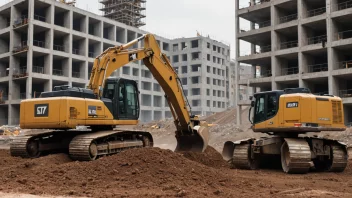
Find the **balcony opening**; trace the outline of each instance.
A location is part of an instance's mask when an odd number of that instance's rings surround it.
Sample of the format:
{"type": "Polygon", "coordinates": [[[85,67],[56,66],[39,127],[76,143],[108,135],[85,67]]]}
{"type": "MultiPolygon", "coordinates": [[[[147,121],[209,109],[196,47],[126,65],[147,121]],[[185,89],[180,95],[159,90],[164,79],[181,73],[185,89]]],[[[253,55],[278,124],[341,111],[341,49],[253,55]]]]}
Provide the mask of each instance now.
{"type": "Polygon", "coordinates": [[[111,47],[114,47],[114,45],[110,43],[105,43],[104,41],[103,46],[103,51],[104,51],[111,47]]]}
{"type": "Polygon", "coordinates": [[[191,41],[191,48],[198,48],[199,46],[199,40],[195,40],[191,41]]]}
{"type": "Polygon", "coordinates": [[[32,90],[31,97],[34,98],[39,98],[42,92],[49,91],[50,89],[49,84],[49,80],[36,78],[33,78],[32,83],[32,90]]]}
{"type": "Polygon", "coordinates": [[[201,56],[201,52],[194,52],[191,54],[192,60],[197,61],[195,60],[200,60],[201,56]]]}
{"type": "Polygon", "coordinates": [[[184,42],[182,42],[181,45],[181,50],[183,50],[187,49],[187,44],[184,42]]]}
{"type": "Polygon", "coordinates": [[[27,64],[27,57],[15,57],[14,60],[13,64],[10,66],[12,70],[14,80],[15,79],[22,79],[28,77],[27,64]]]}
{"type": "Polygon", "coordinates": [[[142,69],[142,77],[147,78],[152,78],[152,75],[150,71],[148,70],[146,70],[142,69]]]}
{"type": "Polygon", "coordinates": [[[333,64],[333,68],[334,70],[339,69],[345,69],[352,68],[352,47],[347,47],[347,46],[343,48],[333,48],[333,57],[336,59],[332,61],[335,63],[333,64]]]}
{"type": "Polygon", "coordinates": [[[61,26],[66,28],[70,28],[70,21],[69,10],[64,9],[59,7],[55,7],[55,11],[54,22],[55,25],[61,26]]]}
{"type": "Polygon", "coordinates": [[[10,20],[11,18],[11,8],[10,8],[0,11],[0,29],[3,29],[9,27],[11,22],[10,20]]]}
{"type": "Polygon", "coordinates": [[[177,44],[173,44],[173,51],[176,52],[178,51],[179,45],[177,44]]]}
{"type": "Polygon", "coordinates": [[[327,51],[326,49],[322,49],[324,50],[313,52],[307,53],[303,53],[303,72],[313,73],[317,72],[321,72],[328,71],[328,64],[327,51]]]}
{"type": "Polygon", "coordinates": [[[7,77],[9,74],[9,58],[3,58],[5,59],[0,59],[0,78],[5,77],[7,77]]]}
{"type": "Polygon", "coordinates": [[[125,75],[132,75],[130,74],[131,72],[131,67],[129,66],[125,66],[123,67],[122,68],[122,74],[125,75]]]}
{"type": "Polygon", "coordinates": [[[120,27],[116,27],[116,41],[120,43],[126,43],[126,39],[125,38],[126,34],[126,30],[125,29],[120,27]]]}
{"type": "MultiPolygon", "coordinates": [[[[9,33],[1,34],[0,37],[0,54],[7,53],[11,50],[9,50],[10,46],[10,33],[8,32],[9,33]]],[[[18,43],[21,44],[21,42],[18,43]]]]}
{"type": "Polygon", "coordinates": [[[303,30],[303,32],[302,36],[307,39],[304,39],[303,41],[303,45],[310,45],[319,44],[323,46],[323,48],[327,41],[327,34],[326,25],[326,21],[324,20],[325,21],[320,21],[312,23],[305,25],[302,26],[303,30]]]}
{"type": "Polygon", "coordinates": [[[336,41],[336,40],[351,39],[352,37],[352,23],[350,23],[351,15],[344,15],[342,16],[333,18],[332,22],[333,40],[336,41]]]}
{"type": "Polygon", "coordinates": [[[98,20],[90,17],[87,19],[89,20],[88,31],[89,34],[94,36],[101,37],[101,30],[102,28],[101,21],[98,20]]]}
{"type": "Polygon", "coordinates": [[[50,47],[50,40],[51,38],[50,29],[39,26],[34,25],[33,41],[33,45],[38,47],[45,48],[49,49],[50,47]]]}
{"type": "Polygon", "coordinates": [[[151,95],[147,94],[149,95],[145,94],[141,94],[141,100],[142,106],[151,106],[152,104],[151,99],[151,95]]]}
{"type": "MultiPolygon", "coordinates": [[[[18,29],[17,28],[14,32],[14,38],[13,42],[14,44],[13,53],[20,53],[28,51],[29,46],[28,45],[28,35],[27,33],[28,29],[23,29],[23,31],[21,31],[18,29]]],[[[7,41],[7,37],[5,40],[4,37],[0,37],[5,41],[7,41]]],[[[8,41],[9,43],[9,40],[8,41]]]]}
{"type": "Polygon", "coordinates": [[[258,34],[256,36],[252,36],[246,37],[241,38],[239,42],[239,52],[240,56],[245,56],[259,54],[263,53],[270,52],[272,51],[271,40],[271,32],[266,32],[258,34]],[[253,44],[253,50],[252,47],[248,48],[247,46],[252,46],[253,44]],[[244,46],[246,47],[241,47],[244,46]]]}
{"type": "Polygon", "coordinates": [[[265,7],[267,8],[264,8],[252,11],[249,13],[245,13],[240,15],[239,20],[239,33],[241,33],[249,31],[263,28],[271,26],[271,12],[270,7],[265,7]]]}
{"type": "Polygon", "coordinates": [[[59,31],[55,31],[54,29],[54,35],[53,50],[58,51],[69,53],[69,48],[70,44],[69,39],[69,34],[59,31]]]}
{"type": "Polygon", "coordinates": [[[140,70],[136,68],[133,68],[132,71],[132,75],[135,76],[139,77],[139,72],[140,70]]]}
{"type": "Polygon", "coordinates": [[[153,91],[160,92],[161,92],[161,86],[158,84],[154,83],[153,86],[153,91]]]}
{"type": "Polygon", "coordinates": [[[163,50],[165,51],[169,51],[169,44],[164,42],[163,43],[163,50]]]}
{"type": "Polygon", "coordinates": [[[72,54],[78,55],[85,56],[86,50],[86,39],[75,35],[72,35],[72,54]]]}
{"type": "Polygon", "coordinates": [[[298,47],[298,30],[297,26],[293,26],[295,27],[283,28],[285,29],[276,30],[275,33],[277,36],[278,48],[281,50],[285,49],[298,47]]]}
{"type": "Polygon", "coordinates": [[[255,67],[255,75],[254,73],[255,78],[263,78],[270,77],[272,76],[271,59],[269,58],[267,58],[262,60],[261,59],[260,63],[256,64],[255,67]]]}
{"type": "Polygon", "coordinates": [[[39,54],[34,54],[32,67],[32,71],[33,73],[42,74],[46,74],[50,75],[50,69],[49,64],[50,66],[49,59],[49,55],[44,55],[37,53],[39,54]]]}
{"type": "Polygon", "coordinates": [[[191,65],[191,71],[194,72],[200,72],[201,70],[201,64],[197,64],[195,65],[191,65]]]}
{"type": "Polygon", "coordinates": [[[186,76],[185,78],[181,78],[181,81],[182,85],[187,85],[189,83],[187,82],[188,78],[186,76]]]}
{"type": "Polygon", "coordinates": [[[83,61],[72,59],[72,77],[75,78],[84,78],[85,70],[85,62],[83,61]]]}
{"type": "Polygon", "coordinates": [[[284,56],[277,57],[276,72],[276,76],[283,76],[297,74],[299,73],[299,67],[298,54],[296,53],[294,54],[292,54],[284,56]]]}
{"type": "Polygon", "coordinates": [[[0,84],[0,105],[6,103],[9,99],[9,83],[7,82],[3,82],[1,83],[0,84]]]}
{"type": "Polygon", "coordinates": [[[200,88],[192,88],[191,91],[192,96],[199,95],[201,94],[201,92],[200,88]]]}
{"type": "Polygon", "coordinates": [[[69,60],[68,58],[59,56],[53,55],[53,64],[52,75],[57,76],[63,76],[68,77],[69,75],[69,60]]]}
{"type": "Polygon", "coordinates": [[[304,0],[302,1],[303,5],[303,17],[305,18],[317,16],[326,13],[326,0],[317,0],[313,1],[309,0],[304,0]]]}
{"type": "Polygon", "coordinates": [[[182,66],[181,69],[181,74],[185,74],[188,73],[188,69],[187,66],[182,66]]]}
{"type": "Polygon", "coordinates": [[[21,100],[29,98],[26,92],[27,83],[28,82],[23,80],[21,81],[14,81],[13,84],[13,90],[11,90],[12,99],[17,100],[21,100]]]}
{"type": "Polygon", "coordinates": [[[326,77],[321,77],[321,78],[305,80],[303,80],[303,84],[305,88],[306,87],[310,89],[311,93],[313,93],[315,95],[322,95],[329,94],[328,78],[326,77]]]}
{"type": "Polygon", "coordinates": [[[352,8],[352,1],[350,0],[332,0],[331,4],[332,4],[333,11],[338,11],[347,9],[352,8]]]}
{"type": "Polygon", "coordinates": [[[192,84],[200,84],[201,82],[201,77],[199,76],[194,76],[196,77],[191,77],[191,80],[192,84]]]}
{"type": "Polygon", "coordinates": [[[192,107],[200,107],[201,105],[201,100],[192,100],[192,107]]]}
{"type": "Polygon", "coordinates": [[[179,55],[175,55],[172,57],[173,61],[171,62],[175,63],[179,62],[179,55]]]}
{"type": "Polygon", "coordinates": [[[34,14],[34,20],[43,21],[41,22],[51,23],[51,8],[50,4],[45,3],[40,1],[35,1],[34,4],[34,9],[35,7],[34,14]]]}
{"type": "Polygon", "coordinates": [[[86,21],[87,20],[86,16],[83,15],[75,12],[73,12],[73,16],[72,20],[73,30],[85,33],[87,32],[87,28],[86,21]]]}
{"type": "Polygon", "coordinates": [[[154,111],[154,120],[161,120],[162,118],[162,111],[154,111]]]}
{"type": "Polygon", "coordinates": [[[287,2],[276,5],[275,7],[277,15],[277,17],[276,15],[277,24],[287,23],[288,22],[297,20],[298,15],[297,14],[297,1],[287,1],[287,2]]]}
{"type": "Polygon", "coordinates": [[[153,99],[154,107],[162,107],[162,97],[160,96],[153,96],[153,99]]]}
{"type": "Polygon", "coordinates": [[[187,55],[188,54],[182,54],[182,61],[187,61],[188,60],[187,55]]]}
{"type": "MultiPolygon", "coordinates": [[[[137,36],[136,32],[132,32],[134,31],[127,30],[127,42],[130,42],[136,39],[137,37],[137,36]]],[[[134,44],[136,45],[133,45],[133,48],[138,48],[138,44],[134,44]]]]}
{"type": "Polygon", "coordinates": [[[101,43],[97,41],[89,39],[88,44],[88,57],[92,58],[96,58],[97,56],[101,54],[101,43]]]}
{"type": "Polygon", "coordinates": [[[12,14],[14,18],[13,25],[14,28],[18,28],[24,26],[26,26],[28,23],[28,12],[29,2],[30,1],[26,0],[19,4],[16,4],[13,8],[14,13],[10,13],[12,14]]]}
{"type": "Polygon", "coordinates": [[[334,83],[335,81],[337,88],[338,86],[338,93],[337,93],[339,97],[344,98],[352,98],[352,75],[349,74],[347,75],[336,77],[334,77],[334,83]]]}
{"type": "Polygon", "coordinates": [[[113,41],[115,40],[114,35],[115,37],[114,33],[115,35],[115,26],[111,24],[105,23],[104,21],[103,26],[103,38],[113,41]]]}

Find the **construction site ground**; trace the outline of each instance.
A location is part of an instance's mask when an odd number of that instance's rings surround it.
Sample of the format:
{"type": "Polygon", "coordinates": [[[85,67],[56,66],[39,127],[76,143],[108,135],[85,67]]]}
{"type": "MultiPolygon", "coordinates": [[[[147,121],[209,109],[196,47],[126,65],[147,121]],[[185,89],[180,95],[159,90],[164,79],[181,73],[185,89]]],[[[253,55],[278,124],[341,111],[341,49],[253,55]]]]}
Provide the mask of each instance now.
{"type": "MultiPolygon", "coordinates": [[[[259,137],[263,135],[251,132],[250,125],[246,120],[248,108],[244,110],[242,116],[244,124],[240,126],[236,126],[235,108],[231,110],[202,118],[214,125],[210,128],[210,145],[204,153],[194,153],[188,152],[176,153],[172,151],[175,147],[174,128],[172,120],[163,120],[145,124],[141,124],[132,128],[137,128],[150,131],[155,139],[155,148],[133,149],[127,150],[115,155],[103,157],[95,161],[89,162],[79,162],[73,161],[65,154],[54,154],[35,159],[26,159],[11,157],[6,145],[0,146],[0,197],[27,197],[31,198],[44,197],[352,197],[352,159],[344,172],[340,173],[311,172],[307,174],[298,175],[284,174],[280,168],[274,169],[246,170],[230,169],[228,164],[223,160],[220,153],[224,142],[228,140],[236,140],[249,137],[259,137]]],[[[341,139],[350,144],[352,140],[348,130],[337,135],[325,132],[320,135],[341,139]]]]}

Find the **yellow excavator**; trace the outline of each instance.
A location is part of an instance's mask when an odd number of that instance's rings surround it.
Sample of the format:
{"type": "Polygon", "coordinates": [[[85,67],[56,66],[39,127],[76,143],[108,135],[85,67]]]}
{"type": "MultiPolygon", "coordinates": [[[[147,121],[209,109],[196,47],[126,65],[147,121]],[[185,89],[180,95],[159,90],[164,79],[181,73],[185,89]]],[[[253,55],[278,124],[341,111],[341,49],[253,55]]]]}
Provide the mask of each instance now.
{"type": "Polygon", "coordinates": [[[335,140],[316,137],[318,136],[309,137],[303,134],[310,132],[317,132],[327,131],[336,132],[345,131],[343,106],[341,98],[331,95],[327,95],[319,96],[312,94],[308,88],[287,88],[289,89],[256,93],[251,99],[251,107],[249,111],[249,119],[252,124],[252,132],[265,133],[269,135],[258,139],[250,138],[237,141],[229,141],[225,142],[222,153],[224,159],[230,162],[233,168],[248,169],[256,169],[262,166],[277,167],[276,165],[281,163],[281,167],[285,173],[306,173],[310,170],[337,172],[342,172],[346,168],[348,160],[347,146],[342,142],[335,140]],[[251,117],[252,108],[254,113],[253,117],[251,117]]]}
{"type": "Polygon", "coordinates": [[[165,96],[173,116],[176,127],[176,136],[177,144],[176,151],[191,151],[200,152],[204,151],[208,144],[208,127],[205,122],[201,122],[197,116],[191,115],[189,103],[184,95],[180,80],[170,63],[166,55],[162,53],[153,34],[147,34],[124,45],[108,48],[95,59],[87,89],[64,86],[56,86],[52,92],[43,92],[39,98],[22,100],[20,106],[20,129],[47,129],[46,132],[37,133],[33,132],[15,139],[9,148],[12,156],[35,158],[49,152],[60,151],[68,152],[70,157],[75,160],[89,161],[103,155],[113,154],[125,149],[139,147],[153,147],[153,136],[147,131],[116,129],[115,125],[136,125],[138,121],[140,108],[138,87],[136,82],[132,80],[114,77],[109,77],[114,71],[131,62],[142,60],[165,92],[165,96]],[[88,126],[90,130],[78,130],[76,126],[88,126]],[[135,49],[128,49],[141,42],[143,47],[135,49]]]}

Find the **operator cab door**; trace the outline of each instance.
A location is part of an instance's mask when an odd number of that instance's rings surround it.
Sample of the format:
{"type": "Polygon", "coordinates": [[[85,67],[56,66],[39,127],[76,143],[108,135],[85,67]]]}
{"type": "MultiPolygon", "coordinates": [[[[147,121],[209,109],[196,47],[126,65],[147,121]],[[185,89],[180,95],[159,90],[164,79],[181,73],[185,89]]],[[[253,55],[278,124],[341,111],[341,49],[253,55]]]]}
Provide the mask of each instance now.
{"type": "Polygon", "coordinates": [[[115,103],[116,109],[115,107],[114,112],[116,112],[118,119],[125,120],[138,120],[139,116],[139,104],[138,91],[137,84],[136,82],[131,80],[121,79],[119,82],[118,86],[116,91],[117,95],[115,103]]]}
{"type": "Polygon", "coordinates": [[[277,114],[278,110],[278,100],[279,96],[278,93],[274,92],[270,92],[268,93],[256,94],[255,97],[254,119],[253,122],[256,128],[264,128],[269,127],[274,124],[274,121],[269,119],[272,119],[277,114]],[[268,120],[271,120],[268,122],[264,122],[268,120]]]}

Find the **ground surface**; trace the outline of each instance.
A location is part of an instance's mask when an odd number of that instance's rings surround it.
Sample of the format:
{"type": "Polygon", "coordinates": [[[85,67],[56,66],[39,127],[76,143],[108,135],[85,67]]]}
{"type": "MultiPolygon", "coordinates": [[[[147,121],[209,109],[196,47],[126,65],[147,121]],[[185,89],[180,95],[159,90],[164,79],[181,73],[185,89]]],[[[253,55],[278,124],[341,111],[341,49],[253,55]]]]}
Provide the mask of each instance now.
{"type": "MultiPolygon", "coordinates": [[[[31,198],[40,197],[164,197],[296,197],[352,197],[352,160],[343,173],[322,173],[312,172],[301,175],[286,175],[279,169],[263,169],[252,171],[230,169],[227,163],[223,161],[220,153],[224,142],[230,140],[236,140],[251,137],[259,137],[264,135],[251,132],[249,123],[246,121],[247,111],[243,111],[242,118],[245,122],[240,126],[235,125],[234,109],[225,112],[216,114],[202,119],[215,125],[210,128],[210,144],[205,153],[192,153],[188,152],[178,153],[172,152],[176,145],[172,120],[160,121],[132,127],[150,131],[155,139],[155,146],[161,148],[133,149],[111,156],[104,157],[92,162],[74,162],[65,154],[55,154],[35,159],[14,158],[9,155],[8,146],[0,145],[0,197],[27,197],[31,198]],[[159,129],[151,128],[154,124],[159,125],[159,129]]],[[[343,140],[348,144],[352,144],[350,130],[338,134],[324,133],[320,135],[343,140]]]]}

